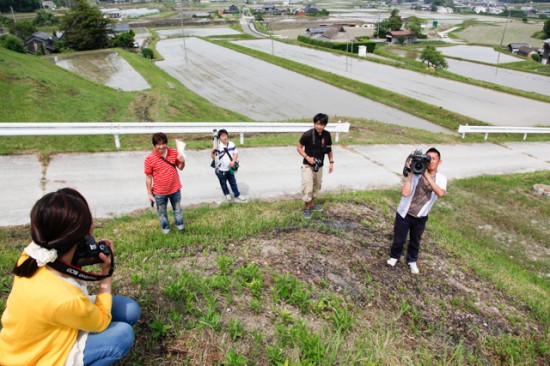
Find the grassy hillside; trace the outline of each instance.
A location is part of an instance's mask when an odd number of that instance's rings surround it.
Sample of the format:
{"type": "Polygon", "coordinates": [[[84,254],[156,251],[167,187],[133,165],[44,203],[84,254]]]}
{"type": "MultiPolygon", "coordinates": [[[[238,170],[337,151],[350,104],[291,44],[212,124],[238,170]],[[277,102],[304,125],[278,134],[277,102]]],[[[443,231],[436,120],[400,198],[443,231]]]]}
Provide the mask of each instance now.
{"type": "MultiPolygon", "coordinates": [[[[217,107],[189,90],[176,80],[158,68],[148,60],[135,54],[123,51],[118,52],[143,76],[152,87],[140,92],[122,92],[90,81],[63,69],[44,59],[35,56],[18,54],[0,47],[0,122],[82,122],[93,121],[97,122],[182,121],[245,121],[250,119],[242,115],[217,107]]],[[[65,137],[56,137],[23,137],[3,138],[0,154],[13,153],[36,152],[38,148],[41,153],[64,151],[93,151],[114,150],[113,136],[75,136],[65,137]]],[[[149,136],[124,136],[123,143],[126,149],[149,146],[149,136]]]]}
{"type": "MultiPolygon", "coordinates": [[[[113,292],[137,298],[142,307],[142,318],[136,328],[136,344],[123,365],[284,365],[339,365],[544,365],[550,356],[548,343],[550,319],[550,259],[548,247],[550,207],[548,198],[532,195],[529,190],[534,184],[550,180],[550,172],[501,177],[481,177],[451,182],[448,195],[435,205],[424,234],[419,262],[420,275],[414,277],[402,261],[393,269],[386,265],[392,234],[392,225],[399,196],[398,190],[334,194],[321,197],[326,210],[307,220],[302,217],[299,200],[253,201],[244,205],[203,206],[185,210],[186,232],[161,235],[155,211],[148,211],[140,214],[96,222],[95,236],[113,238],[118,256],[113,292]]],[[[29,240],[28,227],[0,228],[0,312],[4,307],[12,282],[11,267],[29,240]]]]}

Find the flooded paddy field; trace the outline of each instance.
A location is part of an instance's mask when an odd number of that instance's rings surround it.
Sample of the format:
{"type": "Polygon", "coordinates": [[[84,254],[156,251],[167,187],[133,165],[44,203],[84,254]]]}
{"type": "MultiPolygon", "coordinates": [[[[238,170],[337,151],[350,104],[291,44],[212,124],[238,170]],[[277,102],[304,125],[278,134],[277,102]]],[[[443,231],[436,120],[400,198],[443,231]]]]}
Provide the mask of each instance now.
{"type": "Polygon", "coordinates": [[[206,28],[192,27],[186,27],[184,28],[156,29],[155,28],[155,32],[159,35],[161,39],[165,39],[169,37],[182,37],[182,35],[188,36],[205,37],[211,36],[230,35],[240,35],[241,33],[232,29],[228,27],[210,27],[206,28]]]}
{"type": "Polygon", "coordinates": [[[403,112],[319,81],[237,52],[191,37],[183,44],[182,39],[169,39],[158,42],[157,51],[163,56],[164,61],[156,62],[158,66],[176,78],[191,90],[219,106],[238,112],[258,121],[280,121],[305,118],[309,119],[319,111],[334,116],[342,116],[372,119],[383,122],[424,129],[436,132],[451,132],[440,126],[403,112]]]}
{"type": "MultiPolygon", "coordinates": [[[[550,104],[445,79],[363,60],[353,59],[342,55],[338,55],[279,42],[275,42],[273,53],[277,56],[285,58],[395,92],[467,116],[498,126],[550,126],[550,104]]],[[[253,41],[238,41],[237,44],[268,53],[272,53],[272,46],[270,40],[255,40],[253,41]]]]}
{"type": "Polygon", "coordinates": [[[457,45],[458,46],[440,47],[437,49],[445,56],[455,57],[469,60],[495,64],[500,63],[519,62],[525,60],[523,59],[495,51],[492,47],[479,46],[457,45]]]}
{"type": "Polygon", "coordinates": [[[59,66],[95,82],[124,91],[138,91],[150,88],[150,86],[144,78],[136,71],[115,51],[98,51],[74,54],[63,54],[54,56],[49,59],[59,66]]]}
{"type": "MultiPolygon", "coordinates": [[[[448,67],[447,71],[466,77],[516,89],[540,94],[550,96],[550,77],[542,75],[501,68],[494,66],[447,58],[448,67]]],[[[419,50],[391,48],[388,52],[399,56],[418,60],[419,50]]],[[[448,47],[437,48],[440,50],[445,50],[449,48],[460,47],[466,48],[475,46],[454,46],[448,47]]],[[[491,58],[483,62],[489,62],[494,55],[487,53],[491,58]]],[[[462,57],[463,58],[469,55],[467,51],[462,57]]],[[[502,55],[516,59],[508,55],[502,55]]]]}

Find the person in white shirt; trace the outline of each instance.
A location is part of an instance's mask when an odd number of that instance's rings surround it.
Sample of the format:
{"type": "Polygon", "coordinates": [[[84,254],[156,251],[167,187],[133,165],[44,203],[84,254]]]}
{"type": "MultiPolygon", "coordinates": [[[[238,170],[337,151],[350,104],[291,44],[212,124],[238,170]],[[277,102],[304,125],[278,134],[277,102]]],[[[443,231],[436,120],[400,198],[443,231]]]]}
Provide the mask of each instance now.
{"type": "Polygon", "coordinates": [[[215,173],[219,180],[222,191],[228,202],[233,201],[227,184],[229,182],[234,197],[237,202],[246,202],[246,198],[242,196],[238,188],[235,174],[238,168],[238,151],[236,146],[233,142],[229,141],[229,136],[227,130],[221,129],[217,132],[218,145],[211,150],[211,158],[216,160],[215,173]]]}
{"type": "Polygon", "coordinates": [[[394,224],[394,236],[389,258],[386,262],[393,267],[398,262],[403,252],[403,248],[409,233],[409,244],[407,250],[407,262],[413,274],[418,274],[419,270],[417,264],[418,255],[420,247],[420,240],[425,228],[426,223],[428,219],[428,214],[436,200],[446,194],[447,178],[442,174],[437,171],[442,162],[440,153],[437,149],[432,147],[425,152],[431,159],[424,174],[408,174],[407,178],[402,188],[402,197],[399,204],[394,224]]]}

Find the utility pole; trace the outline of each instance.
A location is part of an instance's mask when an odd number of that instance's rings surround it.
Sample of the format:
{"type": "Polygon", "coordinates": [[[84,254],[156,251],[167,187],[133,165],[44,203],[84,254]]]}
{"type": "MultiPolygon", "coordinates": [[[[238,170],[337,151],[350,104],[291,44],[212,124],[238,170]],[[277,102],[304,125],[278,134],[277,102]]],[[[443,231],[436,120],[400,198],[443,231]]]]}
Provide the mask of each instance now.
{"type": "Polygon", "coordinates": [[[180,11],[179,15],[181,20],[181,29],[183,44],[184,52],[184,56],[185,62],[187,65],[188,61],[187,52],[186,46],[186,43],[184,31],[183,22],[183,0],[179,0],[180,4],[180,11]]]}
{"type": "Polygon", "coordinates": [[[511,14],[511,10],[509,8],[509,4],[507,4],[508,15],[503,32],[499,48],[499,51],[497,57],[497,65],[495,69],[495,75],[497,75],[498,71],[498,66],[500,58],[500,53],[501,55],[500,49],[502,46],[504,39],[508,23],[510,19],[511,14]]]}

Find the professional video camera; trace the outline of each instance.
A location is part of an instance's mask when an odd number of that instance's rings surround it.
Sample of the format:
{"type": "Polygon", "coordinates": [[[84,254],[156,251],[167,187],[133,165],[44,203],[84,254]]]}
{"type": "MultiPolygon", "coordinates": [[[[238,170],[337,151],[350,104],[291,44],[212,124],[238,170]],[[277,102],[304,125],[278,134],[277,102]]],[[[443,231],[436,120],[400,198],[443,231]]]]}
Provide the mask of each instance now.
{"type": "Polygon", "coordinates": [[[323,160],[317,158],[313,158],[314,162],[313,170],[314,172],[318,172],[319,168],[323,166],[323,160]]]}
{"type": "Polygon", "coordinates": [[[93,236],[89,234],[89,236],[78,243],[76,251],[73,257],[72,264],[79,267],[91,265],[104,262],[100,259],[99,254],[101,253],[105,254],[107,257],[111,255],[111,250],[107,243],[103,241],[96,242],[93,236]]]}
{"type": "Polygon", "coordinates": [[[408,156],[405,162],[403,170],[403,174],[406,178],[411,171],[415,174],[423,174],[426,170],[431,160],[430,156],[422,153],[422,150],[418,149],[412,153],[408,156]]]}

